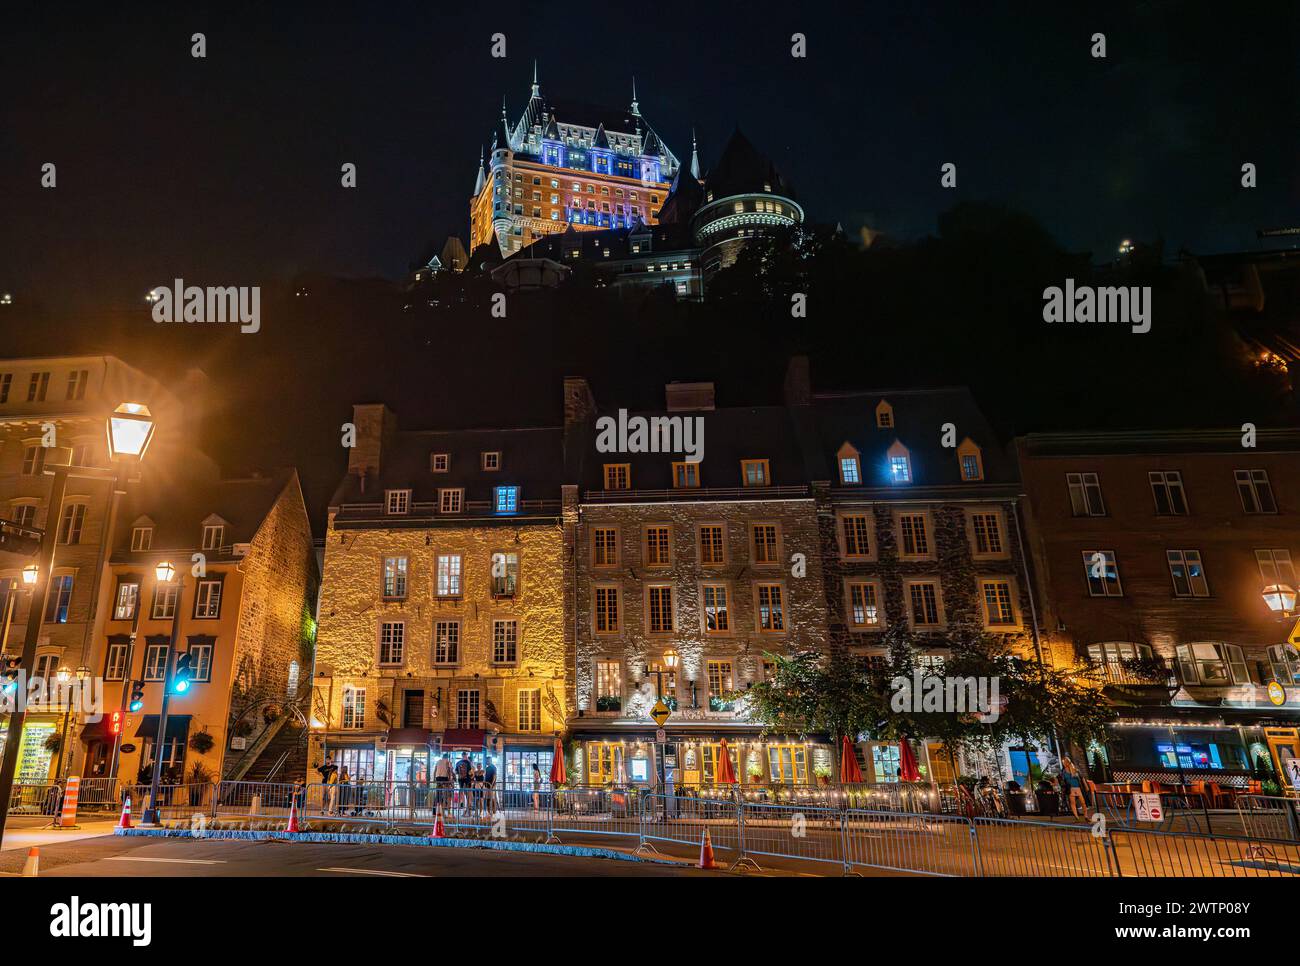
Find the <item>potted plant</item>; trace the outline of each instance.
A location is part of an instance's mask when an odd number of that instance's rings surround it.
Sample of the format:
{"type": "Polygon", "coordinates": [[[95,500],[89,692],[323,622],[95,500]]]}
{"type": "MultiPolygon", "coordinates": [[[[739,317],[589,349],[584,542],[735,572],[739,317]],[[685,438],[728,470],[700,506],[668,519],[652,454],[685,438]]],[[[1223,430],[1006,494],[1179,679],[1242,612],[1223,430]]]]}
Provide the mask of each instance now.
{"type": "Polygon", "coordinates": [[[751,783],[760,783],[763,779],[763,770],[761,764],[757,762],[752,761],[748,763],[747,772],[748,778],[751,783]]]}
{"type": "Polygon", "coordinates": [[[279,707],[273,704],[265,706],[263,713],[264,722],[268,725],[272,724],[279,718],[281,713],[279,707]]]}
{"type": "Polygon", "coordinates": [[[44,749],[52,754],[58,754],[62,743],[62,736],[56,732],[52,732],[44,741],[44,749]]]}
{"type": "Polygon", "coordinates": [[[831,769],[827,766],[823,765],[819,765],[814,767],[814,773],[820,785],[829,785],[832,775],[831,769]]]}
{"type": "Polygon", "coordinates": [[[190,807],[199,807],[205,804],[204,797],[211,782],[212,774],[201,762],[196,761],[191,765],[187,780],[190,807]]]}
{"type": "Polygon", "coordinates": [[[236,737],[245,738],[252,734],[254,730],[254,726],[251,721],[246,718],[241,718],[235,725],[233,731],[236,737]]]}
{"type": "Polygon", "coordinates": [[[215,740],[211,734],[206,729],[192,735],[189,740],[189,747],[199,755],[205,755],[212,750],[215,744],[215,740]]]}

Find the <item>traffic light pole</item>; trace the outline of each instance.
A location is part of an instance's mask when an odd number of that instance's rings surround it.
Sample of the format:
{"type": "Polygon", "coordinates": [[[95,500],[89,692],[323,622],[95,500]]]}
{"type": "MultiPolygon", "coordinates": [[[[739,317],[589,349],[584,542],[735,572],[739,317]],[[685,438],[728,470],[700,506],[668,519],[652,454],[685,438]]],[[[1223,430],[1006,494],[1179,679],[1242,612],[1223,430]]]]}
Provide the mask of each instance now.
{"type": "Polygon", "coordinates": [[[0,772],[0,847],[4,846],[3,839],[18,760],[25,717],[26,695],[26,684],[33,670],[40,631],[44,616],[52,574],[55,546],[68,474],[68,467],[58,466],[54,468],[44,529],[39,550],[37,585],[34,589],[29,607],[27,626],[21,658],[21,666],[24,671],[21,693],[14,693],[14,708],[10,713],[0,772]]]}
{"type": "Polygon", "coordinates": [[[159,793],[162,762],[166,739],[166,728],[170,699],[174,682],[173,657],[176,651],[183,596],[184,579],[178,570],[177,575],[177,591],[171,635],[167,650],[166,657],[163,694],[154,746],[154,758],[151,782],[149,808],[145,811],[142,824],[156,826],[161,824],[159,820],[159,793]]]}
{"type": "MultiPolygon", "coordinates": [[[[119,708],[123,713],[122,721],[125,721],[125,714],[129,708],[128,701],[130,691],[136,679],[133,674],[134,656],[141,611],[144,603],[143,596],[144,578],[142,574],[127,647],[123,684],[119,708]]],[[[114,738],[113,750],[108,773],[110,779],[116,779],[122,738],[120,731],[114,738]]]]}

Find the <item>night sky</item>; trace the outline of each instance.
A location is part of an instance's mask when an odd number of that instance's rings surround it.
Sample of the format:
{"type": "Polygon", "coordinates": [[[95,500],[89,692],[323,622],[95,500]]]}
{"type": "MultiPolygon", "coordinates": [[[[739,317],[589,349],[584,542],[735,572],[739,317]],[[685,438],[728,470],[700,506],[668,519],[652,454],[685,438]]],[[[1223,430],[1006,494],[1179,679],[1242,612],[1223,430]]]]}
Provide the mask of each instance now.
{"type": "Polygon", "coordinates": [[[691,127],[697,128],[706,168],[737,123],[791,177],[811,218],[907,239],[933,232],[937,214],[960,199],[996,200],[1029,211],[1067,248],[1108,256],[1123,237],[1165,241],[1165,253],[1256,247],[1255,229],[1300,221],[1296,5],[1152,2],[1125,6],[1044,4],[874,3],[812,10],[801,4],[499,4],[374,4],[341,14],[324,5],[265,5],[254,13],[40,9],[7,12],[3,45],[3,121],[0,132],[0,287],[25,301],[79,316],[133,304],[157,281],[179,276],[213,284],[264,284],[302,272],[397,278],[429,241],[467,232],[467,204],[479,157],[506,94],[513,122],[523,105],[535,57],[544,91],[559,98],[626,104],[635,73],[643,112],[681,158],[689,159],[691,127]],[[937,171],[945,160],[958,164],[958,189],[940,190],[937,171]],[[1260,187],[1244,192],[1238,185],[1243,160],[1258,164],[1260,187]],[[358,164],[358,189],[339,187],[339,165],[358,164]],[[39,188],[40,164],[58,164],[58,188],[39,188]],[[808,35],[808,58],[790,57],[790,34],[808,35]],[[1107,34],[1108,59],[1088,55],[1094,31],[1107,34]],[[207,34],[207,59],[190,57],[190,34],[207,34]],[[490,36],[506,33],[509,57],[490,57],[490,36]]]}

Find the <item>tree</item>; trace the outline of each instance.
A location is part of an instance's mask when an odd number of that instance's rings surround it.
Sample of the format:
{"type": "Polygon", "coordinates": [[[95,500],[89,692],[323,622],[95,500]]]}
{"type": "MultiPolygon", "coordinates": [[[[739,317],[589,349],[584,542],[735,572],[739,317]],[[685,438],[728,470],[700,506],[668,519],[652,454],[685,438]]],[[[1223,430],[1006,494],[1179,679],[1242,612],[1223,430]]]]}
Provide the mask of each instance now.
{"type": "Polygon", "coordinates": [[[798,733],[826,732],[837,746],[844,734],[856,741],[859,734],[872,731],[881,719],[883,694],[864,660],[839,653],[828,655],[813,651],[805,651],[789,657],[773,654],[766,655],[775,663],[775,670],[768,679],[749,688],[742,696],[751,717],[761,723],[766,731],[786,731],[798,733]]]}

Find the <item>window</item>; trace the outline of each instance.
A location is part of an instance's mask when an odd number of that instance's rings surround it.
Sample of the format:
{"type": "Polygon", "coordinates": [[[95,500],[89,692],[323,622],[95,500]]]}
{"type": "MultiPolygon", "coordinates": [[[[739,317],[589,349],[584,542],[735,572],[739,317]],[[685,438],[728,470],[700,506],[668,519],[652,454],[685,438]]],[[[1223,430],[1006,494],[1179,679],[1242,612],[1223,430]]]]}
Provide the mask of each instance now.
{"type": "Polygon", "coordinates": [[[22,473],[29,476],[40,475],[43,471],[46,454],[46,448],[38,443],[25,446],[22,473]]]}
{"type": "Polygon", "coordinates": [[[501,465],[501,453],[498,451],[486,451],[481,454],[481,468],[485,471],[495,471],[500,469],[501,465]]]}
{"type": "Polygon", "coordinates": [[[360,730],[364,728],[365,720],[366,690],[348,685],[344,687],[342,699],[342,718],[341,727],[346,730],[360,730]]]}
{"type": "Polygon", "coordinates": [[[457,727],[461,729],[470,729],[477,728],[479,724],[480,698],[480,691],[476,689],[462,689],[457,692],[457,727]]]}
{"type": "Polygon", "coordinates": [[[895,783],[899,781],[901,773],[901,754],[899,746],[895,744],[885,745],[872,745],[872,766],[876,781],[880,783],[895,783]]]}
{"type": "Polygon", "coordinates": [[[1011,581],[1005,578],[980,580],[981,592],[984,604],[986,626],[991,629],[1018,626],[1013,590],[1011,581]]]}
{"type": "Polygon", "coordinates": [[[149,551],[152,546],[153,527],[135,527],[132,531],[131,550],[135,552],[149,551]]]}
{"type": "Polygon", "coordinates": [[[1176,471],[1151,471],[1148,476],[1155,504],[1156,515],[1186,515],[1188,510],[1180,473],[1176,471]]]}
{"type": "Polygon", "coordinates": [[[779,563],[777,546],[778,542],[777,525],[770,523],[758,523],[752,525],[752,561],[754,565],[775,565],[779,563]]]}
{"type": "Polygon", "coordinates": [[[1268,653],[1274,679],[1289,686],[1300,684],[1300,652],[1293,644],[1286,643],[1278,645],[1269,646],[1268,653]]]}
{"type": "Polygon", "coordinates": [[[107,645],[104,675],[105,681],[120,681],[125,679],[128,643],[124,641],[120,642],[111,642],[107,645]]]}
{"type": "MultiPolygon", "coordinates": [[[[700,747],[703,778],[704,782],[710,784],[718,783],[720,776],[720,762],[723,752],[721,743],[702,743],[700,747]]],[[[739,778],[741,774],[738,762],[738,750],[733,743],[727,747],[727,754],[732,766],[732,772],[739,778]]]]}
{"type": "Polygon", "coordinates": [[[709,710],[716,712],[728,712],[734,710],[734,701],[726,696],[734,691],[733,666],[731,661],[716,660],[707,662],[706,668],[709,691],[709,710]]]}
{"type": "Polygon", "coordinates": [[[621,673],[619,661],[601,660],[595,662],[596,712],[616,712],[621,710],[621,673]]]}
{"type": "Polygon", "coordinates": [[[608,527],[597,527],[593,529],[592,544],[592,561],[594,567],[611,567],[618,565],[618,532],[616,528],[608,527]]]}
{"type": "Polygon", "coordinates": [[[33,372],[30,377],[27,402],[41,402],[45,401],[50,377],[50,372],[33,372]]]}
{"type": "Polygon", "coordinates": [[[620,628],[619,589],[614,585],[598,585],[594,587],[593,599],[595,632],[599,634],[610,634],[617,633],[620,628]]]}
{"type": "Polygon", "coordinates": [[[859,484],[861,479],[859,458],[855,451],[847,455],[842,452],[838,459],[839,470],[841,483],[846,484],[859,484]]]}
{"type": "Polygon", "coordinates": [[[1187,684],[1213,686],[1223,686],[1247,684],[1251,682],[1241,648],[1237,645],[1218,643],[1195,643],[1176,646],[1176,656],[1182,681],[1187,684]]]}
{"type": "Polygon", "coordinates": [[[875,582],[863,581],[847,581],[846,586],[846,598],[848,606],[848,623],[851,631],[860,631],[880,629],[884,624],[880,601],[881,597],[879,587],[875,582]]]}
{"type": "Polygon", "coordinates": [[[198,683],[210,682],[211,678],[213,645],[206,643],[191,643],[188,649],[188,653],[191,659],[192,681],[198,683]]]}
{"type": "Polygon", "coordinates": [[[29,504],[15,504],[12,511],[13,520],[18,526],[32,528],[34,526],[37,508],[36,504],[29,504]]]}
{"type": "Polygon", "coordinates": [[[699,527],[700,551],[700,565],[720,565],[725,564],[725,545],[724,526],[720,524],[704,524],[699,527]]]}
{"type": "Polygon", "coordinates": [[[71,449],[70,465],[80,467],[86,467],[92,465],[91,449],[90,444],[84,443],[76,443],[71,449]]]}
{"type": "Polygon", "coordinates": [[[892,428],[894,425],[894,419],[892,407],[887,401],[882,400],[878,405],[876,409],[876,423],[878,428],[892,428]]]}
{"type": "Polygon", "coordinates": [[[151,616],[155,620],[170,620],[174,617],[177,599],[178,587],[174,582],[170,584],[159,584],[155,586],[151,616]]]}
{"type": "Polygon", "coordinates": [[[872,517],[867,514],[855,514],[845,514],[841,519],[844,558],[864,559],[872,557],[871,533],[872,525],[872,517]]]}
{"type": "Polygon", "coordinates": [[[113,620],[130,620],[134,618],[139,596],[139,583],[132,581],[121,581],[118,585],[115,599],[113,620]]]}
{"type": "Polygon", "coordinates": [[[435,625],[434,652],[434,663],[440,665],[453,665],[458,663],[458,651],[460,632],[460,623],[456,621],[436,621],[435,625]]]}
{"type": "Polygon", "coordinates": [[[998,511],[975,511],[970,516],[973,552],[976,557],[1000,557],[1005,555],[1005,546],[1001,530],[1002,518],[998,511]]]}
{"type": "Polygon", "coordinates": [[[928,539],[926,514],[921,512],[911,512],[899,514],[900,554],[903,558],[924,558],[930,556],[930,548],[928,539]]]}
{"type": "Polygon", "coordinates": [[[982,456],[981,449],[968,438],[957,448],[957,453],[962,481],[978,481],[983,479],[982,456]]]}
{"type": "Polygon", "coordinates": [[[706,633],[715,634],[726,633],[730,631],[728,600],[728,587],[724,584],[703,584],[702,589],[703,613],[706,633]]]}
{"type": "Polygon", "coordinates": [[[673,484],[675,488],[695,488],[699,486],[699,464],[690,462],[673,462],[673,484]]]}
{"type": "Polygon", "coordinates": [[[1105,516],[1105,509],[1097,473],[1085,472],[1083,473],[1067,473],[1067,482],[1073,516],[1105,516]]]}
{"type": "Polygon", "coordinates": [[[522,689],[517,693],[518,727],[519,732],[539,732],[541,728],[541,710],[540,689],[522,689]]]}
{"type": "Polygon", "coordinates": [[[169,644],[151,643],[146,646],[143,669],[143,680],[147,682],[157,682],[165,680],[167,659],[169,644]]]}
{"type": "Polygon", "coordinates": [[[518,621],[511,619],[501,619],[493,621],[493,664],[513,664],[517,662],[518,656],[517,650],[518,640],[518,621]]]}
{"type": "Polygon", "coordinates": [[[194,619],[215,619],[219,617],[222,591],[222,582],[218,580],[201,580],[198,584],[196,593],[194,619]]]}
{"type": "Polygon", "coordinates": [[[645,565],[652,567],[668,566],[671,562],[671,528],[667,525],[656,524],[645,527],[645,565]]]}
{"type": "Polygon", "coordinates": [[[463,507],[463,488],[440,488],[438,492],[439,496],[439,512],[443,514],[456,514],[461,512],[463,507]]]}
{"type": "Polygon", "coordinates": [[[601,785],[609,783],[621,783],[624,779],[624,748],[622,743],[606,742],[588,742],[586,757],[589,785],[601,785]]]}
{"type": "Polygon", "coordinates": [[[1294,587],[1296,583],[1293,565],[1289,550],[1283,549],[1264,549],[1255,551],[1258,565],[1263,584],[1267,586],[1277,584],[1286,584],[1294,587]]]}
{"type": "Polygon", "coordinates": [[[492,555],[492,593],[494,597],[503,598],[513,598],[518,593],[519,573],[519,554],[511,552],[497,552],[492,555]]]}
{"type": "Polygon", "coordinates": [[[67,623],[74,582],[74,577],[70,574],[54,575],[49,589],[44,620],[48,622],[59,623],[67,623]]]}
{"type": "Polygon", "coordinates": [[[770,780],[775,783],[804,785],[808,782],[807,771],[806,745],[801,744],[781,744],[769,743],[767,747],[770,780]]]}
{"type": "Polygon", "coordinates": [[[518,512],[519,498],[519,486],[512,485],[494,487],[494,500],[495,512],[499,514],[513,514],[518,512]]]}
{"type": "Polygon", "coordinates": [[[1244,512],[1251,514],[1265,513],[1270,514],[1277,512],[1277,507],[1266,470],[1235,470],[1235,477],[1239,494],[1244,512]]]}
{"type": "Polygon", "coordinates": [[[218,549],[222,546],[224,538],[224,526],[218,524],[216,525],[204,525],[202,533],[202,543],[201,548],[204,550],[213,550],[218,549]]]}
{"type": "Polygon", "coordinates": [[[1122,596],[1122,589],[1114,551],[1084,550],[1082,554],[1090,596],[1116,597],[1122,596]]]}
{"type": "Polygon", "coordinates": [[[431,455],[431,471],[435,473],[444,473],[449,472],[450,460],[450,454],[444,453],[437,453],[431,455]]]}
{"type": "Polygon", "coordinates": [[[1152,656],[1150,645],[1122,642],[1108,642],[1103,644],[1094,644],[1088,645],[1088,652],[1090,661],[1101,664],[1102,663],[1119,666],[1125,661],[1150,660],[1152,656]]]}
{"type": "Polygon", "coordinates": [[[385,490],[385,496],[386,512],[391,515],[403,515],[409,512],[411,491],[407,489],[400,490],[385,490]]]}
{"type": "Polygon", "coordinates": [[[67,386],[66,400],[84,400],[86,389],[88,381],[88,370],[75,370],[70,373],[67,386]]]}
{"type": "Polygon", "coordinates": [[[7,403],[9,398],[10,391],[12,383],[12,373],[0,374],[0,403],[7,403]]]}
{"type": "Polygon", "coordinates": [[[630,488],[630,464],[604,464],[604,490],[624,490],[630,488]]]}
{"type": "Polygon", "coordinates": [[[784,630],[782,585],[774,583],[757,584],[756,591],[756,599],[758,614],[758,626],[760,631],[773,632],[779,632],[784,630]]]}
{"type": "Polygon", "coordinates": [[[910,483],[912,479],[909,455],[889,455],[890,482],[895,484],[910,483]]]}
{"type": "Polygon", "coordinates": [[[1200,553],[1196,550],[1169,550],[1166,554],[1176,597],[1209,597],[1208,585],[1203,569],[1200,553]]]}
{"type": "Polygon", "coordinates": [[[385,599],[404,599],[407,595],[408,557],[386,557],[383,562],[382,581],[382,594],[385,599]]]}
{"type": "Polygon", "coordinates": [[[62,512],[58,533],[58,544],[79,544],[85,519],[86,505],[81,503],[73,503],[65,506],[62,512]]]}
{"type": "Polygon", "coordinates": [[[663,585],[647,587],[647,607],[648,617],[647,622],[649,633],[654,634],[667,634],[673,632],[673,596],[671,586],[663,585]]]}
{"type": "Polygon", "coordinates": [[[942,624],[942,618],[938,586],[935,581],[909,581],[905,584],[907,592],[912,624],[914,628],[936,627],[942,624]]]}
{"type": "Polygon", "coordinates": [[[744,487],[761,487],[768,486],[770,482],[769,460],[765,459],[742,460],[742,479],[744,487]]]}
{"type": "Polygon", "coordinates": [[[462,591],[462,557],[457,554],[442,554],[437,557],[436,584],[436,595],[440,597],[453,597],[460,596],[462,591]]]}

